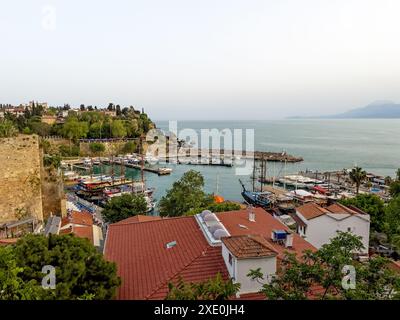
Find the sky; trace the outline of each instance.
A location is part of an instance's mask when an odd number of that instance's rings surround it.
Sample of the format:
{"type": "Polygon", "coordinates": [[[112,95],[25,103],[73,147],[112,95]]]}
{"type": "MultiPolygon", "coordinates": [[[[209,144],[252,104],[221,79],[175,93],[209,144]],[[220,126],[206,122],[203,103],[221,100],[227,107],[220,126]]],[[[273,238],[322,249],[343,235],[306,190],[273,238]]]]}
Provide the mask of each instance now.
{"type": "Polygon", "coordinates": [[[155,120],[173,120],[196,119],[202,120],[279,119],[289,116],[320,115],[332,114],[367,105],[376,100],[391,100],[400,103],[400,18],[400,1],[394,0],[156,0],[84,0],[16,0],[0,2],[0,103],[20,104],[31,100],[46,101],[53,105],[69,103],[73,106],[86,105],[107,106],[109,102],[143,108],[155,120]]]}

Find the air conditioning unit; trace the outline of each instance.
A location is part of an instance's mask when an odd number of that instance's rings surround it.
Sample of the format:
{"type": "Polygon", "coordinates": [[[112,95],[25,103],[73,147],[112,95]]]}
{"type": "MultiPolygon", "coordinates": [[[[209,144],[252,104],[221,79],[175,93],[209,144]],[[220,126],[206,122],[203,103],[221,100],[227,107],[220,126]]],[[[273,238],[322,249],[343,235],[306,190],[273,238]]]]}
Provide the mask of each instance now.
{"type": "Polygon", "coordinates": [[[274,242],[281,242],[285,241],[287,236],[287,232],[284,230],[273,230],[271,236],[271,237],[274,242]]]}

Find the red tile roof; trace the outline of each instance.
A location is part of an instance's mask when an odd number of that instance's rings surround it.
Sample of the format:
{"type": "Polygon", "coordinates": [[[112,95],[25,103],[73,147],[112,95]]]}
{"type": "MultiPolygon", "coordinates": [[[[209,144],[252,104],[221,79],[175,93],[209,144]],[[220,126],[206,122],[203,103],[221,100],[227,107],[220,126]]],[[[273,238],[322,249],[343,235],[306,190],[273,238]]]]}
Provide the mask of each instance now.
{"type": "Polygon", "coordinates": [[[118,292],[118,299],[164,299],[168,291],[168,283],[175,281],[180,277],[185,281],[195,282],[206,281],[220,272],[225,279],[229,276],[221,254],[221,247],[211,247],[207,242],[194,217],[180,217],[136,223],[111,224],[109,228],[105,248],[105,259],[116,262],[119,275],[122,279],[122,284],[118,292]],[[166,244],[176,240],[176,245],[167,250],[166,244]]]}
{"type": "Polygon", "coordinates": [[[120,221],[114,224],[125,224],[142,222],[158,220],[163,219],[159,216],[153,216],[139,215],[135,215],[137,216],[130,217],[126,219],[120,221]]]}
{"type": "Polygon", "coordinates": [[[247,258],[268,257],[277,255],[277,251],[270,245],[266,239],[261,236],[257,235],[241,235],[239,236],[235,236],[222,238],[222,241],[227,248],[236,258],[240,259],[247,258]]]}
{"type": "Polygon", "coordinates": [[[80,212],[74,211],[67,217],[62,219],[61,228],[62,228],[70,224],[71,227],[60,230],[59,234],[73,234],[78,237],[83,238],[87,238],[93,243],[94,236],[93,233],[93,217],[91,213],[85,212],[80,212]]]}
{"type": "Polygon", "coordinates": [[[361,213],[363,213],[363,212],[359,210],[359,212],[356,211],[351,208],[350,208],[338,203],[334,203],[326,208],[330,213],[343,214],[349,214],[353,215],[361,213]]]}
{"type": "Polygon", "coordinates": [[[279,257],[282,258],[287,250],[289,252],[294,252],[301,256],[304,250],[316,250],[316,248],[297,234],[293,234],[293,245],[291,248],[287,248],[282,245],[274,243],[271,238],[272,230],[281,230],[290,231],[288,227],[283,224],[261,208],[254,208],[253,212],[255,213],[255,222],[250,222],[248,218],[248,210],[243,210],[220,213],[216,213],[218,217],[229,232],[231,236],[244,235],[260,235],[264,237],[274,249],[279,253],[279,257]]]}
{"type": "Polygon", "coordinates": [[[358,209],[354,208],[347,207],[339,203],[335,203],[325,208],[322,207],[316,204],[311,202],[301,206],[296,209],[302,216],[308,220],[310,220],[325,214],[348,214],[352,215],[361,214],[367,214],[362,211],[358,209]]]}
{"type": "Polygon", "coordinates": [[[307,203],[295,209],[302,215],[302,216],[308,220],[313,219],[322,215],[323,215],[330,212],[329,211],[312,202],[307,203]]]}
{"type": "Polygon", "coordinates": [[[74,224],[87,225],[93,225],[93,215],[87,212],[79,212],[73,211],[71,214],[69,221],[74,224]]]}
{"type": "Polygon", "coordinates": [[[93,226],[73,226],[72,233],[76,236],[81,238],[85,238],[89,239],[92,244],[93,242],[94,237],[93,234],[93,226]]]}

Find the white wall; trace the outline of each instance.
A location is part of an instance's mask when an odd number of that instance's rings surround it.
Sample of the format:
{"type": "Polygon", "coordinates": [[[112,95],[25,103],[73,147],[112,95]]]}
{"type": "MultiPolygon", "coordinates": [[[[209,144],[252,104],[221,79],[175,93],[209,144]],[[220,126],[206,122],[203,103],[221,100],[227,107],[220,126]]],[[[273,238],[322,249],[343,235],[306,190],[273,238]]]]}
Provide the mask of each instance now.
{"type": "Polygon", "coordinates": [[[258,292],[262,288],[262,284],[254,280],[251,280],[247,275],[250,271],[255,269],[260,268],[264,276],[263,282],[267,281],[268,277],[276,273],[277,261],[275,256],[271,257],[260,258],[238,259],[232,255],[232,266],[229,262],[229,257],[230,251],[222,244],[222,255],[226,264],[229,273],[232,279],[234,277],[234,282],[242,284],[239,292],[240,294],[247,293],[251,293],[258,292]]]}
{"type": "Polygon", "coordinates": [[[308,220],[305,237],[306,240],[319,249],[322,245],[330,242],[330,240],[336,236],[338,231],[349,232],[348,228],[351,228],[351,232],[357,236],[361,236],[364,247],[361,253],[368,253],[369,241],[369,236],[370,222],[355,215],[350,215],[346,218],[342,220],[337,220],[327,215],[324,215],[308,220]]]}

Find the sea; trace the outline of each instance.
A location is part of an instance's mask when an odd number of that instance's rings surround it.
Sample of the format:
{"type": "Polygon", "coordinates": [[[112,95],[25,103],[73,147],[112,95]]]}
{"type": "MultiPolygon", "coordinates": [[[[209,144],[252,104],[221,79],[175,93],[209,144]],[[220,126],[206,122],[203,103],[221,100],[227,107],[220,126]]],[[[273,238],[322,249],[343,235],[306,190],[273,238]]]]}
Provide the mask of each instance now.
{"type": "MultiPolygon", "coordinates": [[[[259,151],[286,152],[294,156],[302,157],[305,161],[293,164],[267,163],[267,176],[275,176],[296,173],[301,170],[326,171],[340,170],[358,165],[368,172],[384,176],[395,176],[396,169],[400,167],[400,119],[377,120],[373,119],[342,119],[338,120],[320,119],[304,120],[295,119],[291,120],[251,121],[177,121],[178,133],[185,129],[191,129],[198,133],[200,138],[202,129],[233,130],[242,129],[244,145],[246,129],[254,130],[254,150],[259,151]]],[[[230,167],[168,164],[173,170],[172,174],[167,176],[160,176],[146,171],[145,176],[147,186],[156,188],[154,196],[157,202],[185,172],[191,169],[197,170],[204,176],[206,192],[217,193],[227,200],[242,201],[241,194],[240,178],[250,189],[252,183],[251,174],[239,175],[235,167],[230,167]]],[[[127,168],[125,173],[128,177],[139,179],[140,174],[139,170],[127,168]]],[[[160,130],[168,131],[170,127],[170,121],[159,121],[155,123],[160,130]]]]}

